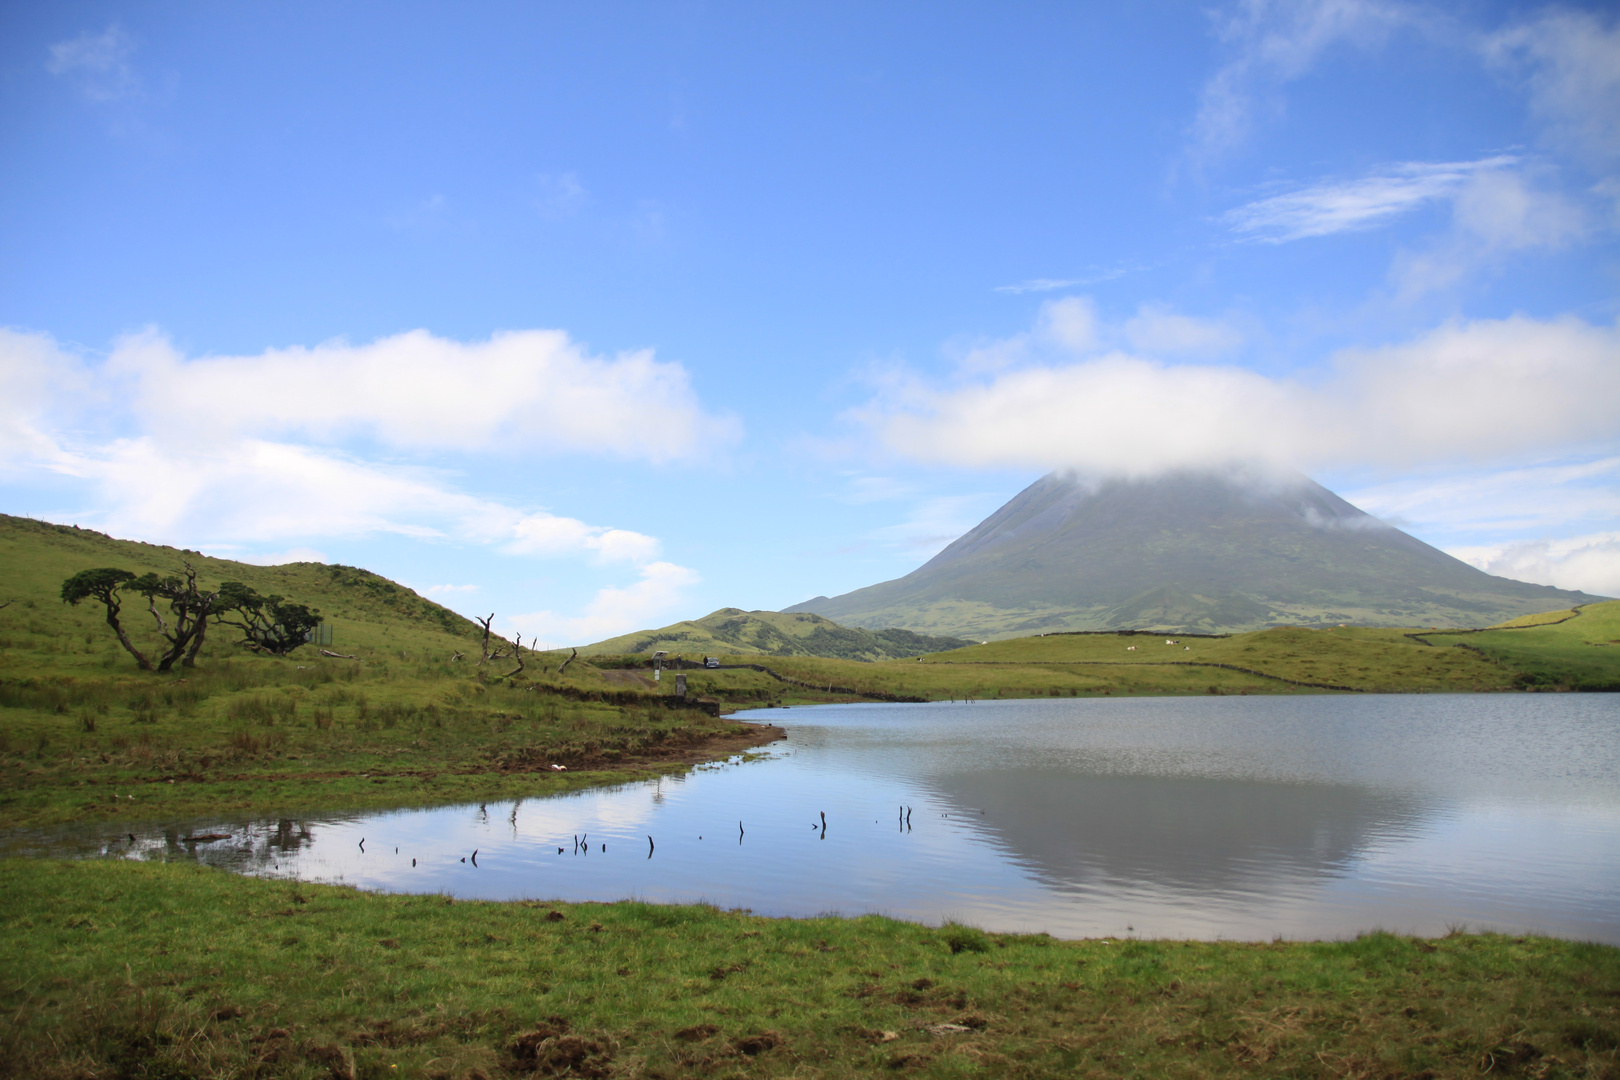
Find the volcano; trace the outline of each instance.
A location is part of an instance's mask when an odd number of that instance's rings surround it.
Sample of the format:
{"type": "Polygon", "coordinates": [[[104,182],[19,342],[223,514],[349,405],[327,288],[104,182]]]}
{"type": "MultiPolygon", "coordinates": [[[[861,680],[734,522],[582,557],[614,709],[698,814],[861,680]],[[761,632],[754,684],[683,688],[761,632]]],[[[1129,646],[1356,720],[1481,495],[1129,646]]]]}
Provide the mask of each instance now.
{"type": "Polygon", "coordinates": [[[784,610],[822,615],[845,625],[874,629],[895,627],[931,634],[988,638],[1064,630],[1148,629],[1189,632],[1243,631],[1281,624],[1452,627],[1485,626],[1511,618],[1603,598],[1489,575],[1371,516],[1310,479],[1179,472],[1143,480],[1089,480],[1052,472],[1034,483],[922,566],[903,577],[830,598],[822,596],[784,610]]]}

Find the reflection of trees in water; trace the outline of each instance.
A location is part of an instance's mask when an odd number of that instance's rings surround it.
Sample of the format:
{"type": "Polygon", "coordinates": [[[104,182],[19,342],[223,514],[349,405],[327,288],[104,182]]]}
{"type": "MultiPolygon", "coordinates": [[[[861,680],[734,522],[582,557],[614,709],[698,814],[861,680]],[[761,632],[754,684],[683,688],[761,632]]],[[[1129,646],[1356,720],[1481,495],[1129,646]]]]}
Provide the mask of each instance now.
{"type": "Polygon", "coordinates": [[[1329,876],[1343,872],[1370,844],[1387,837],[1411,834],[1434,810],[1419,798],[1344,785],[1182,778],[1077,775],[1071,771],[1033,769],[977,772],[931,777],[927,783],[958,813],[977,821],[1017,860],[1057,886],[1112,880],[1194,892],[1261,889],[1280,877],[1329,876]]]}
{"type": "Polygon", "coordinates": [[[315,844],[315,833],[311,822],[284,818],[246,823],[200,825],[189,828],[167,827],[144,843],[144,854],[169,859],[193,859],[201,864],[240,872],[272,866],[315,844]],[[214,835],[226,835],[227,839],[205,840],[199,838],[214,835]]]}

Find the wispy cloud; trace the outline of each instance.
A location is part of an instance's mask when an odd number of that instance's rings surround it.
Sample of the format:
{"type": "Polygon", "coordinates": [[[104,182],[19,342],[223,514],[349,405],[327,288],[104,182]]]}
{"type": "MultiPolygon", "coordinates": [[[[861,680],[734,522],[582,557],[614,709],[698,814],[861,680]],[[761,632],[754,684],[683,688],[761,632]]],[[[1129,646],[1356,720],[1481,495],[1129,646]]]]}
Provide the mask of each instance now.
{"type": "Polygon", "coordinates": [[[939,496],[927,499],[914,506],[905,521],[880,528],[869,534],[869,540],[910,558],[930,558],[970,529],[992,511],[1004,496],[997,494],[980,492],[966,495],[939,496]]]}
{"type": "Polygon", "coordinates": [[[1214,14],[1214,30],[1228,50],[1229,58],[1206,83],[1192,130],[1192,155],[1195,161],[1207,161],[1229,152],[1248,138],[1258,111],[1280,111],[1276,100],[1280,87],[1305,75],[1327,49],[1341,41],[1362,45],[1375,43],[1393,28],[1412,20],[1415,14],[1410,6],[1386,0],[1241,0],[1214,14]]]}
{"type": "Polygon", "coordinates": [[[1611,166],[1620,155],[1620,18],[1605,19],[1593,12],[1551,8],[1533,20],[1510,27],[1487,38],[1483,46],[1487,58],[1501,68],[1522,77],[1529,92],[1532,109],[1547,126],[1555,141],[1603,166],[1611,166]]]}
{"type": "Polygon", "coordinates": [[[1343,492],[1352,502],[1383,518],[1418,525],[1427,532],[1455,538],[1458,543],[1516,535],[1520,540],[1572,528],[1587,531],[1620,522],[1620,455],[1540,464],[1514,468],[1399,478],[1343,492]]]}
{"type": "Polygon", "coordinates": [[[1244,239],[1275,244],[1375,227],[1434,201],[1455,198],[1479,173],[1511,167],[1521,160],[1513,155],[1497,155],[1469,162],[1409,162],[1390,165],[1372,175],[1352,180],[1320,182],[1311,186],[1263,198],[1228,211],[1221,220],[1244,239]]]}
{"type": "Polygon", "coordinates": [[[994,287],[994,292],[1009,294],[1022,294],[1055,291],[1068,288],[1087,286],[1117,279],[1138,271],[1142,267],[1132,264],[1088,271],[1077,277],[1063,278],[1036,278],[1013,284],[994,287]]]}
{"type": "Polygon", "coordinates": [[[534,204],[543,218],[554,220],[570,217],[578,213],[590,200],[590,196],[577,174],[568,171],[558,174],[540,174],[537,178],[539,193],[534,204]]]}
{"type": "Polygon", "coordinates": [[[74,80],[85,97],[98,102],[109,102],[131,95],[139,89],[139,81],[130,59],[135,49],[135,41],[115,23],[99,34],[87,32],[76,38],[50,45],[46,68],[51,74],[74,80]]]}

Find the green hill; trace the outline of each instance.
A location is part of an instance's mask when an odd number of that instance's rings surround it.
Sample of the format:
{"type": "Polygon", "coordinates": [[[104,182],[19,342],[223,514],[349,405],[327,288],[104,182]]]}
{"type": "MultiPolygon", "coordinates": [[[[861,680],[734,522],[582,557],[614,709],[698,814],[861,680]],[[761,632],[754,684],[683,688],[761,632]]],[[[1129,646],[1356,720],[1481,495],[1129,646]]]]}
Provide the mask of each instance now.
{"type": "Polygon", "coordinates": [[[580,650],[583,655],[648,654],[661,649],[673,653],[788,656],[807,656],[867,661],[899,659],[975,644],[967,639],[928,636],[898,629],[847,628],[818,615],[806,613],[795,614],[722,608],[700,619],[685,621],[655,630],[643,631],[598,642],[580,650]]]}
{"type": "MultiPolygon", "coordinates": [[[[395,583],[362,569],[307,563],[262,567],[0,514],[0,816],[15,827],[92,819],[187,819],[204,814],[280,814],[493,799],[543,794],[732,753],[761,741],[761,732],[717,717],[715,703],[677,700],[630,672],[602,670],[582,661],[564,666],[565,655],[524,651],[522,673],[510,653],[482,664],[479,626],[395,583]],[[100,566],[169,576],[188,562],[208,590],[232,579],[319,609],[333,631],[332,657],[306,643],[285,657],[252,654],[240,647],[233,627],[213,625],[195,666],[163,673],[139,670],[106,625],[104,607],[93,599],[71,607],[59,599],[64,579],[100,566]]],[[[125,596],[122,621],[139,648],[155,653],[155,625],[140,596],[125,596]]]]}
{"type": "MultiPolygon", "coordinates": [[[[174,574],[187,562],[198,571],[199,581],[213,587],[223,580],[239,580],[263,594],[279,594],[316,607],[332,630],[334,652],[387,649],[449,656],[466,649],[481,629],[473,622],[382,576],[354,567],[307,562],[262,566],[215,558],[187,550],[113,538],[99,532],[0,514],[0,604],[15,605],[0,613],[0,626],[10,639],[43,637],[62,641],[59,663],[82,657],[88,635],[98,655],[107,648],[118,651],[98,603],[86,602],[70,608],[58,599],[63,580],[82,569],[109,566],[140,573],[174,574]]],[[[152,620],[133,603],[126,603],[123,621],[138,645],[155,646],[157,639],[152,620]]],[[[230,631],[210,631],[209,652],[216,655],[236,653],[230,631]]]]}
{"type": "Polygon", "coordinates": [[[1372,517],[1306,477],[1246,479],[1184,471],[1149,480],[1090,483],[1053,473],[1034,483],[919,569],[901,578],[830,598],[822,596],[784,610],[820,614],[852,626],[898,626],[925,633],[1004,638],[1040,632],[1136,628],[1184,632],[1244,631],[1279,625],[1325,625],[1474,627],[1603,598],[1491,576],[1372,517]]]}

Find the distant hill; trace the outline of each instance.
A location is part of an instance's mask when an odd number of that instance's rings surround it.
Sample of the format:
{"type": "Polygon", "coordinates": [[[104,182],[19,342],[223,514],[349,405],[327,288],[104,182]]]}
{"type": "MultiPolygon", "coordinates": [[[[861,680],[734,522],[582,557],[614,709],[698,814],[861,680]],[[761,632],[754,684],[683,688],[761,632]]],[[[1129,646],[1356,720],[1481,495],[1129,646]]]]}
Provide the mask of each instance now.
{"type": "Polygon", "coordinates": [[[923,566],[904,577],[831,598],[822,596],[784,610],[818,614],[857,627],[901,627],[930,634],[1007,637],[1046,631],[1134,628],[1193,632],[1250,630],[1278,624],[1473,627],[1602,598],[1488,575],[1374,518],[1305,477],[1243,480],[1183,471],[1148,480],[1087,483],[1055,473],[1038,480],[923,566]]]}
{"type": "Polygon", "coordinates": [[[821,657],[869,661],[906,658],[978,643],[958,638],[927,636],[900,629],[861,629],[842,626],[817,614],[796,614],[723,608],[705,617],[610,639],[580,649],[582,654],[649,654],[658,650],[688,654],[726,654],[821,657]]]}

